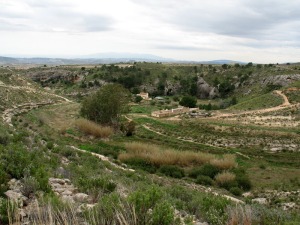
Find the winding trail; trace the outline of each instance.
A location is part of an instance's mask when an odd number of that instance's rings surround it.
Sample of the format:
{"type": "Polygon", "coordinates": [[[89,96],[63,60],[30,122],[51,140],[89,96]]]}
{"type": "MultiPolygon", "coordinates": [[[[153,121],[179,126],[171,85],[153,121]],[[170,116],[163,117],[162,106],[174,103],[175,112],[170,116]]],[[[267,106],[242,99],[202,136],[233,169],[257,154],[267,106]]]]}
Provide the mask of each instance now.
{"type": "MultiPolygon", "coordinates": [[[[25,113],[33,109],[38,108],[42,106],[51,105],[57,104],[59,102],[53,101],[44,101],[40,102],[31,102],[15,105],[11,108],[9,108],[3,111],[2,116],[3,121],[13,127],[12,122],[12,118],[13,116],[21,113],[25,113]]],[[[44,91],[40,90],[27,86],[20,86],[6,85],[2,82],[1,81],[0,86],[0,87],[5,88],[12,90],[23,90],[29,93],[39,94],[47,96],[52,96],[63,100],[65,102],[72,103],[74,102],[62,96],[44,91]]]]}
{"type": "Polygon", "coordinates": [[[283,99],[283,103],[282,104],[277,106],[264,109],[253,110],[244,112],[236,113],[224,113],[210,117],[207,119],[220,118],[225,118],[237,116],[253,114],[262,114],[262,113],[278,111],[283,109],[292,107],[300,104],[291,104],[288,99],[286,95],[281,91],[280,90],[276,90],[272,93],[279,95],[283,99]]]}
{"type": "Polygon", "coordinates": [[[126,171],[135,172],[135,170],[133,169],[129,169],[118,165],[112,162],[111,162],[109,158],[103,155],[96,153],[80,149],[74,146],[66,146],[69,147],[77,151],[84,152],[84,153],[88,153],[102,160],[102,161],[106,161],[107,162],[113,166],[119,169],[126,171]]]}

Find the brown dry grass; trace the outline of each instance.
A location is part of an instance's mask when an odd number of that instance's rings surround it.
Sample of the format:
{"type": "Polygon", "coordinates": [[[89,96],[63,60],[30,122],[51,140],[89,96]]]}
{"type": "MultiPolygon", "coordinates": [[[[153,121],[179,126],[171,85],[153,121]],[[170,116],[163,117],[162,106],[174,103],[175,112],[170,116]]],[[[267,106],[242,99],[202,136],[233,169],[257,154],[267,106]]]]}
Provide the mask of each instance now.
{"type": "Polygon", "coordinates": [[[216,175],[215,179],[216,181],[219,185],[224,185],[222,184],[228,183],[234,181],[236,177],[235,174],[234,174],[230,172],[225,171],[225,172],[220,173],[216,175]]]}
{"type": "Polygon", "coordinates": [[[92,135],[99,138],[106,138],[110,137],[113,133],[113,128],[106,126],[102,126],[89,120],[80,118],[82,119],[75,120],[75,126],[81,131],[88,135],[92,135]]]}
{"type": "Polygon", "coordinates": [[[248,205],[244,206],[238,205],[234,206],[230,206],[228,209],[228,212],[229,216],[228,221],[226,225],[251,225],[252,223],[252,219],[253,215],[252,214],[252,210],[250,206],[248,205]]]}
{"type": "Polygon", "coordinates": [[[222,170],[226,170],[236,167],[237,165],[235,159],[236,161],[236,157],[233,155],[225,155],[223,158],[219,159],[212,159],[210,162],[210,164],[222,170]]]}
{"type": "Polygon", "coordinates": [[[209,162],[214,159],[214,155],[205,153],[200,153],[189,151],[177,151],[173,149],[164,149],[160,147],[155,145],[133,142],[134,143],[129,143],[125,146],[128,153],[123,153],[119,155],[119,160],[124,161],[134,158],[140,158],[152,163],[152,164],[160,166],[161,165],[177,165],[182,166],[201,165],[209,162]]]}

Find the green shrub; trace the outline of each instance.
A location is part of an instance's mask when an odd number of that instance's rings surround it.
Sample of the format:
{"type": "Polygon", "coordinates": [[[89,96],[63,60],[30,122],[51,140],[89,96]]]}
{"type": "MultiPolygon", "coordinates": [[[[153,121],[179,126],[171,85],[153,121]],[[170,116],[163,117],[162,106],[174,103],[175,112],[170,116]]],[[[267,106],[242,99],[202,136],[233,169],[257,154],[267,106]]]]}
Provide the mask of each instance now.
{"type": "Polygon", "coordinates": [[[137,158],[130,158],[123,161],[123,162],[131,166],[136,169],[140,169],[146,171],[150,173],[154,173],[156,172],[158,168],[154,165],[147,161],[143,159],[137,158]]]}
{"type": "Polygon", "coordinates": [[[235,168],[231,170],[236,176],[235,182],[236,180],[237,184],[237,188],[238,187],[243,190],[246,191],[250,190],[252,186],[251,182],[248,176],[247,175],[245,170],[241,168],[235,168]]]}
{"type": "Polygon", "coordinates": [[[8,175],[3,168],[2,169],[0,165],[0,197],[3,196],[4,196],[4,191],[5,193],[8,189],[7,182],[9,181],[9,177],[8,175]]]}
{"type": "Polygon", "coordinates": [[[242,190],[240,188],[236,187],[233,187],[228,190],[234,195],[237,196],[241,196],[242,194],[242,190]]]}
{"type": "Polygon", "coordinates": [[[41,166],[37,168],[32,173],[38,184],[38,186],[39,190],[44,191],[42,192],[48,193],[52,190],[51,189],[48,182],[50,176],[49,175],[49,171],[48,173],[45,167],[41,166]]]}
{"type": "Polygon", "coordinates": [[[152,216],[151,225],[170,225],[174,223],[174,210],[171,204],[165,201],[157,204],[154,208],[152,212],[152,216]]]}
{"type": "Polygon", "coordinates": [[[212,194],[199,194],[199,192],[196,192],[193,197],[191,201],[187,202],[187,211],[192,214],[197,216],[195,217],[200,218],[201,218],[208,222],[209,224],[216,225],[222,225],[226,224],[227,218],[227,214],[226,209],[227,207],[230,203],[230,201],[226,199],[219,196],[215,196],[212,194]]]}
{"type": "Polygon", "coordinates": [[[181,168],[177,166],[173,165],[164,165],[160,167],[158,171],[159,172],[167,176],[173,177],[176,178],[181,178],[185,176],[184,170],[181,168]]]}
{"type": "Polygon", "coordinates": [[[212,185],[213,183],[213,181],[209,176],[199,175],[196,180],[195,183],[203,185],[212,185]]]}
{"type": "Polygon", "coordinates": [[[96,153],[111,157],[115,159],[117,159],[118,156],[121,151],[125,151],[123,150],[125,149],[119,146],[116,146],[108,144],[104,142],[98,142],[98,143],[96,146],[92,145],[81,145],[80,148],[81,149],[96,153]]]}
{"type": "Polygon", "coordinates": [[[264,170],[265,168],[266,170],[266,166],[264,164],[260,164],[262,165],[259,165],[259,168],[264,170]]]}
{"type": "Polygon", "coordinates": [[[48,143],[47,141],[46,147],[49,149],[53,149],[54,145],[54,143],[50,141],[48,143]]]}
{"type": "Polygon", "coordinates": [[[90,191],[100,190],[106,193],[109,193],[114,191],[117,185],[113,182],[108,180],[109,179],[101,178],[92,178],[80,177],[78,180],[78,184],[83,191],[92,192],[90,191]]]}
{"type": "Polygon", "coordinates": [[[16,145],[9,147],[9,150],[5,150],[1,156],[0,160],[6,173],[10,175],[12,178],[21,179],[23,176],[25,168],[29,166],[31,162],[30,156],[29,152],[28,152],[22,148],[16,145]]]}
{"type": "Polygon", "coordinates": [[[9,142],[9,137],[5,134],[0,134],[0,144],[6,146],[9,142]]]}
{"type": "Polygon", "coordinates": [[[138,96],[135,96],[134,102],[136,103],[140,103],[143,99],[141,96],[137,95],[138,96]]]}
{"type": "Polygon", "coordinates": [[[90,95],[82,102],[81,106],[80,114],[85,118],[104,125],[116,125],[120,119],[122,114],[128,111],[127,105],[130,99],[130,92],[121,85],[119,84],[107,84],[99,89],[96,93],[90,95]]]}
{"type": "Polygon", "coordinates": [[[189,177],[196,178],[200,175],[207,176],[213,179],[217,173],[221,172],[220,171],[219,169],[210,164],[204,164],[203,166],[194,168],[190,171],[189,176],[189,177]]]}
{"type": "MultiPolygon", "coordinates": [[[[137,191],[131,194],[128,198],[129,203],[133,204],[134,207],[136,212],[137,220],[137,224],[149,224],[151,220],[151,215],[149,214],[149,210],[152,209],[152,211],[157,204],[157,203],[161,202],[161,200],[163,196],[163,192],[158,188],[154,186],[152,186],[149,188],[150,189],[137,191]]],[[[163,207],[163,205],[156,209],[157,214],[155,220],[161,220],[162,218],[157,211],[158,209],[163,207]]]]}
{"type": "Polygon", "coordinates": [[[24,196],[29,197],[30,197],[30,195],[35,193],[39,188],[39,184],[37,180],[34,177],[30,176],[25,176],[22,180],[22,186],[21,191],[24,196]]]}
{"type": "Polygon", "coordinates": [[[64,148],[60,150],[60,154],[65,157],[67,158],[76,156],[76,151],[72,149],[68,148],[64,148]]]}
{"type": "Polygon", "coordinates": [[[244,175],[240,176],[236,176],[236,180],[238,187],[239,187],[245,191],[247,191],[251,189],[252,187],[251,181],[250,180],[248,176],[244,175]]]}
{"type": "Polygon", "coordinates": [[[195,97],[191,96],[185,96],[180,100],[179,104],[182,106],[183,106],[187,107],[192,108],[196,107],[197,99],[195,97]]]}
{"type": "Polygon", "coordinates": [[[2,198],[0,198],[0,224],[6,225],[4,224],[9,224],[8,213],[8,209],[7,207],[9,203],[8,202],[8,201],[2,198]]]}

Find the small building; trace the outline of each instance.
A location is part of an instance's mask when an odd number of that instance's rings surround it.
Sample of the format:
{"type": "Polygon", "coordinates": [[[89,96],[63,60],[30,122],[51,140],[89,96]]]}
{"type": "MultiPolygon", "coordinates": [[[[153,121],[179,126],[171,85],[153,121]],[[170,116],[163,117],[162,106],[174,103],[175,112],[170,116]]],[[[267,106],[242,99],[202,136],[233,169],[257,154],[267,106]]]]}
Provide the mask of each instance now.
{"type": "Polygon", "coordinates": [[[140,93],[136,95],[139,96],[143,98],[145,100],[151,100],[151,98],[149,98],[149,93],[144,92],[140,92],[140,93]]]}
{"type": "Polygon", "coordinates": [[[187,113],[191,110],[190,109],[185,107],[178,107],[178,108],[167,110],[165,110],[155,111],[151,113],[151,116],[154,117],[160,118],[165,117],[169,117],[178,115],[182,114],[187,113]]]}
{"type": "Polygon", "coordinates": [[[160,101],[164,101],[164,98],[160,96],[158,96],[153,99],[160,101]]]}

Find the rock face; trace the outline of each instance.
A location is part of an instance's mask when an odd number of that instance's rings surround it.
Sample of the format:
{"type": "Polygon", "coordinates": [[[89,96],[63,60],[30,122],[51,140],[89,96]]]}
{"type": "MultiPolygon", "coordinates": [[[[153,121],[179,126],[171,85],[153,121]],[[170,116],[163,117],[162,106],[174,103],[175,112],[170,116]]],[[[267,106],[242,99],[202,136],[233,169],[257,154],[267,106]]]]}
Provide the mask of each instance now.
{"type": "Polygon", "coordinates": [[[164,94],[167,95],[173,95],[178,94],[178,91],[179,93],[181,87],[179,83],[178,82],[174,83],[172,83],[168,81],[166,81],[165,86],[164,94]]]}
{"type": "Polygon", "coordinates": [[[21,189],[22,189],[22,185],[20,181],[15,179],[13,179],[9,181],[8,184],[10,190],[9,190],[4,193],[7,197],[9,199],[14,202],[18,204],[18,206],[23,207],[23,206],[26,202],[28,198],[22,194],[21,189]]]}
{"type": "Polygon", "coordinates": [[[218,96],[219,96],[219,92],[217,88],[215,87],[210,86],[202,77],[199,77],[197,83],[197,97],[198,97],[203,99],[208,98],[212,99],[218,96]]]}
{"type": "Polygon", "coordinates": [[[261,82],[262,85],[266,85],[270,84],[274,85],[287,86],[291,83],[295,81],[296,81],[300,80],[300,74],[292,74],[290,75],[283,75],[271,76],[264,79],[261,82]]]}
{"type": "Polygon", "coordinates": [[[76,188],[73,185],[69,179],[51,178],[49,178],[49,183],[52,189],[56,195],[60,196],[63,201],[71,203],[75,203],[76,202],[81,204],[84,203],[89,203],[91,199],[90,199],[89,195],[88,195],[84,193],[78,193],[76,188]]]}

